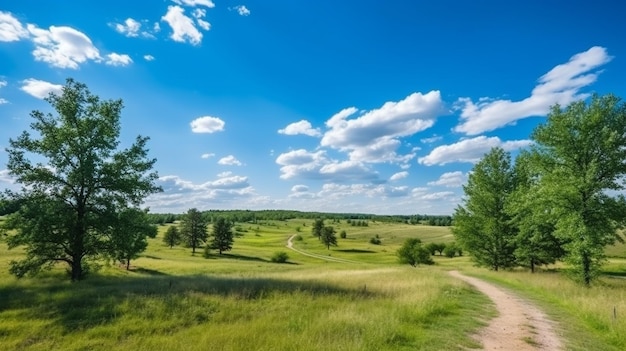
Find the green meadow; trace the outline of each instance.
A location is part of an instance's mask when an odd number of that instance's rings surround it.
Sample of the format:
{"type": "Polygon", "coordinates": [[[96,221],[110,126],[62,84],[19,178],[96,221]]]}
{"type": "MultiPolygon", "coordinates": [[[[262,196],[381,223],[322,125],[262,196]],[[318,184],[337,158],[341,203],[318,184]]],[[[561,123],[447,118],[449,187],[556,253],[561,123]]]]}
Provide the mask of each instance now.
{"type": "Polygon", "coordinates": [[[436,265],[413,267],[398,264],[395,252],[407,237],[419,237],[424,242],[453,242],[449,227],[370,222],[367,227],[354,227],[344,221],[329,223],[339,232],[346,230],[347,238],[338,238],[338,246],[327,250],[311,233],[312,220],[295,219],[286,221],[261,221],[257,223],[238,223],[233,250],[222,255],[213,252],[208,258],[181,246],[169,248],[161,241],[167,226],[160,226],[158,237],[149,240],[148,250],[132,262],[130,272],[114,263],[102,262],[99,270],[78,283],[68,282],[62,265],[33,278],[16,279],[8,274],[8,263],[22,254],[19,250],[7,250],[5,243],[0,243],[0,350],[466,350],[480,347],[472,337],[496,312],[488,299],[465,284],[450,277],[447,272],[454,269],[498,283],[536,302],[556,321],[569,349],[626,350],[626,249],[623,245],[609,248],[610,259],[604,276],[589,288],[577,285],[567,278],[562,266],[554,266],[534,274],[523,271],[493,272],[473,267],[468,257],[447,258],[435,256],[436,265]],[[315,255],[344,260],[339,263],[303,255],[286,248],[287,240],[293,235],[294,248],[315,255]],[[271,257],[280,250],[290,255],[287,264],[271,263],[271,257]],[[369,242],[376,235],[381,241],[380,246],[369,242]]]}

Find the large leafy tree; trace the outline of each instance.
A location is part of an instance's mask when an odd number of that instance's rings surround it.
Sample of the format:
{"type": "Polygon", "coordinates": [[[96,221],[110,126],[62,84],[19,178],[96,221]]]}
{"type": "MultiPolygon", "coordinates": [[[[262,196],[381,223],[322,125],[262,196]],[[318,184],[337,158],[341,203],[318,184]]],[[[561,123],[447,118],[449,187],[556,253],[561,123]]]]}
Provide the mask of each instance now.
{"type": "Polygon", "coordinates": [[[198,248],[208,240],[207,221],[201,212],[194,208],[192,208],[182,217],[180,228],[180,233],[187,246],[192,247],[192,254],[195,254],[196,248],[198,248]]]}
{"type": "Polygon", "coordinates": [[[510,223],[511,217],[506,211],[505,207],[507,200],[515,188],[514,174],[509,153],[505,152],[502,148],[493,148],[474,167],[464,188],[465,196],[464,203],[458,206],[454,215],[455,226],[453,232],[458,242],[471,253],[473,259],[478,265],[485,266],[495,270],[514,266],[515,262],[513,253],[515,248],[514,240],[516,233],[515,227],[510,223]]]}
{"type": "Polygon", "coordinates": [[[234,240],[234,236],[232,230],[232,223],[223,217],[218,217],[213,224],[213,228],[212,232],[213,236],[210,246],[213,249],[217,249],[220,255],[225,251],[231,251],[234,240]]]}
{"type": "Polygon", "coordinates": [[[626,202],[623,196],[614,196],[615,192],[624,189],[624,178],[626,174],[626,105],[614,96],[593,96],[589,103],[582,101],[575,102],[563,109],[557,105],[552,108],[545,123],[538,126],[531,136],[536,143],[532,151],[540,170],[540,186],[545,197],[551,199],[552,212],[556,218],[555,235],[565,242],[566,258],[572,265],[576,278],[588,286],[598,272],[604,258],[604,248],[617,240],[624,241],[617,232],[623,225],[626,202]]]}
{"type": "Polygon", "coordinates": [[[49,268],[59,261],[67,263],[72,281],[83,279],[90,261],[115,252],[111,234],[123,236],[125,223],[117,219],[122,212],[139,207],[147,196],[161,190],[155,183],[158,174],[151,171],[156,160],[148,158],[147,137],[138,136],[133,144],[127,149],[119,150],[120,118],[123,105],[121,100],[102,100],[97,96],[91,94],[86,85],[68,79],[60,95],[51,94],[47,99],[58,115],[36,111],[31,112],[33,136],[29,131],[24,131],[18,138],[9,140],[7,169],[22,187],[20,192],[10,194],[14,201],[20,201],[21,205],[18,211],[12,214],[5,223],[6,228],[16,230],[8,239],[9,248],[24,246],[26,254],[23,260],[10,262],[10,271],[18,277],[36,273],[43,268],[49,268]]]}
{"type": "Polygon", "coordinates": [[[523,151],[515,160],[514,173],[516,186],[507,204],[507,212],[512,216],[512,222],[518,229],[515,239],[515,257],[518,264],[529,268],[533,273],[538,265],[551,264],[562,258],[564,254],[563,246],[564,241],[554,235],[557,217],[553,214],[553,206],[551,198],[540,185],[540,175],[533,166],[533,159],[530,153],[523,151]]]}
{"type": "Polygon", "coordinates": [[[403,244],[397,251],[397,255],[400,263],[407,263],[412,266],[416,266],[420,264],[425,264],[430,265],[435,264],[431,257],[430,251],[426,247],[422,246],[421,240],[417,238],[407,238],[403,244]]]}

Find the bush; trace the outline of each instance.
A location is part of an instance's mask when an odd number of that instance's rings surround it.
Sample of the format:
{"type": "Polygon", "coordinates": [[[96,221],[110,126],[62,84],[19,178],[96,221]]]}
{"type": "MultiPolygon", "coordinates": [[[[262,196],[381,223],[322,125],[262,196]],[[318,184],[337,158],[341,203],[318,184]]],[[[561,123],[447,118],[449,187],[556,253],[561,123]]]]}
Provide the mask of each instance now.
{"type": "Polygon", "coordinates": [[[285,263],[288,261],[289,257],[287,253],[283,251],[279,251],[281,252],[276,252],[271,258],[271,262],[278,263],[285,263]]]}
{"type": "Polygon", "coordinates": [[[446,257],[452,258],[455,256],[457,252],[457,248],[455,244],[454,243],[450,243],[444,248],[443,253],[446,257]]]}
{"type": "Polygon", "coordinates": [[[345,230],[342,230],[340,233],[340,238],[345,239],[347,236],[347,234],[345,230]]]}
{"type": "Polygon", "coordinates": [[[302,241],[303,239],[303,237],[302,236],[298,234],[298,236],[297,234],[294,238],[294,240],[298,241],[302,241]]]}
{"type": "Polygon", "coordinates": [[[378,233],[375,237],[371,238],[369,242],[372,244],[376,245],[380,245],[381,243],[381,241],[379,236],[378,233]]]}
{"type": "Polygon", "coordinates": [[[435,264],[431,257],[429,250],[421,244],[421,240],[416,238],[408,238],[404,243],[400,249],[398,249],[397,253],[400,263],[407,263],[412,266],[416,266],[420,264],[426,264],[430,265],[435,264]]]}

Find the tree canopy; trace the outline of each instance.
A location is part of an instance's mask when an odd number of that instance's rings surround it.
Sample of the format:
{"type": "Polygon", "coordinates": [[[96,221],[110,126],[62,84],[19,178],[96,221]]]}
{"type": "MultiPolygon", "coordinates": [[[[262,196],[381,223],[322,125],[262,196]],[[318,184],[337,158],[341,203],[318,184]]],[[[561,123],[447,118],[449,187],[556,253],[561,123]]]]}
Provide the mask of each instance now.
{"type": "Polygon", "coordinates": [[[192,248],[192,254],[195,254],[196,249],[208,240],[207,221],[200,211],[194,208],[192,208],[182,217],[180,228],[180,233],[186,245],[192,248]]]}
{"type": "Polygon", "coordinates": [[[151,171],[156,160],[148,157],[147,137],[138,136],[129,148],[119,150],[120,117],[123,106],[122,100],[102,100],[97,96],[91,94],[86,85],[68,79],[59,95],[50,94],[45,100],[53,107],[57,115],[35,111],[30,114],[34,121],[30,126],[34,134],[25,131],[15,139],[9,140],[7,168],[18,184],[22,184],[21,191],[8,194],[12,201],[19,201],[21,205],[18,211],[8,216],[5,227],[17,231],[7,239],[10,248],[24,246],[26,253],[24,260],[10,262],[10,271],[18,277],[36,273],[43,268],[50,268],[57,262],[65,262],[68,266],[72,281],[83,279],[91,261],[106,256],[115,256],[116,243],[129,239],[126,221],[120,220],[120,214],[129,211],[139,211],[139,207],[147,196],[161,190],[155,183],[157,173],[151,171]]]}
{"type": "Polygon", "coordinates": [[[229,251],[232,249],[232,245],[234,241],[234,236],[232,230],[232,223],[223,217],[218,217],[213,225],[213,238],[210,245],[211,249],[217,249],[220,255],[225,251],[229,251]]]}

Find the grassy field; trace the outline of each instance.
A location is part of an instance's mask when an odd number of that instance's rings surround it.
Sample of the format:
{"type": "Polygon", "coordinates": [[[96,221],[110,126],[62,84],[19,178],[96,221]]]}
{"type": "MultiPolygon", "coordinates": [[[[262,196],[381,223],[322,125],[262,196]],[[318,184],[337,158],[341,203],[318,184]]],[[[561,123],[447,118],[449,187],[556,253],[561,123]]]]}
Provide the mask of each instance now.
{"type": "Polygon", "coordinates": [[[201,253],[192,256],[190,249],[181,247],[167,248],[160,240],[167,226],[160,227],[158,237],[150,240],[148,250],[126,271],[116,265],[104,265],[100,271],[78,284],[64,280],[64,266],[35,278],[16,279],[7,274],[8,262],[21,256],[19,250],[9,250],[0,242],[0,349],[5,350],[383,350],[458,350],[479,347],[470,336],[495,312],[487,298],[448,276],[447,270],[456,269],[497,282],[535,300],[559,323],[571,349],[626,350],[626,295],[626,259],[613,258],[606,269],[610,274],[589,289],[578,286],[554,270],[532,275],[523,271],[491,272],[473,267],[467,257],[451,259],[436,257],[436,266],[414,268],[396,264],[395,251],[407,237],[419,237],[425,242],[448,242],[452,240],[449,228],[370,222],[367,227],[354,227],[344,222],[332,224],[338,231],[345,230],[348,238],[339,240],[339,246],[328,250],[310,234],[312,221],[292,220],[237,224],[238,233],[232,252],[204,258],[201,253]],[[321,255],[347,259],[356,263],[336,263],[297,254],[285,247],[288,238],[296,233],[301,238],[293,243],[298,249],[321,255]],[[274,264],[269,260],[277,251],[286,251],[290,257],[288,264],[274,264]],[[373,245],[368,241],[378,234],[382,245],[373,245]]]}

